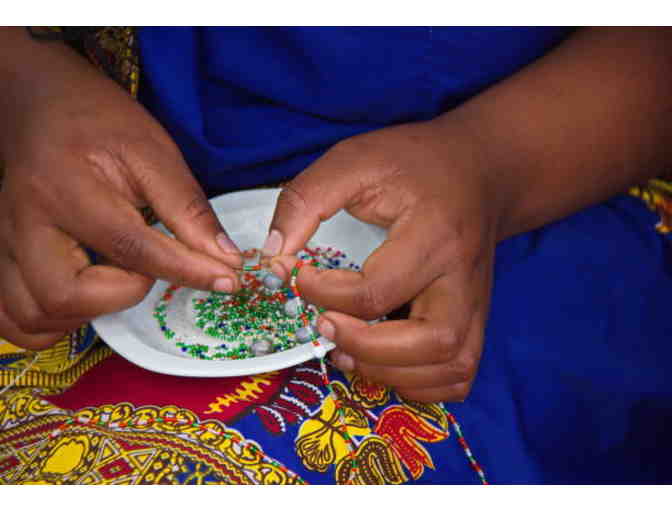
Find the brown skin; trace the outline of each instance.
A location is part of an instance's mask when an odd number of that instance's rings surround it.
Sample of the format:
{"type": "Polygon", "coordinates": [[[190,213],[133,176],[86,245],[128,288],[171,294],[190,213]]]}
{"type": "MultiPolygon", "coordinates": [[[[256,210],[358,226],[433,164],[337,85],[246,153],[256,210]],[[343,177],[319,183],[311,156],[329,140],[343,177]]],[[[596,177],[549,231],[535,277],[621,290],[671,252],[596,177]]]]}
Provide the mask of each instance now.
{"type": "Polygon", "coordinates": [[[231,267],[242,262],[234,245],[226,252],[215,239],[224,232],[201,189],[189,171],[177,147],[159,124],[120,88],[63,45],[33,42],[23,29],[4,28],[0,30],[0,119],[0,153],[6,172],[0,196],[0,335],[25,348],[38,349],[50,346],[67,331],[99,315],[124,309],[142,300],[157,277],[202,289],[211,289],[218,278],[229,278],[235,286],[239,285],[231,267]],[[149,204],[177,236],[176,241],[145,225],[138,208],[149,204]],[[90,247],[111,261],[111,265],[91,265],[81,246],[90,247]]]}
{"type": "MultiPolygon", "coordinates": [[[[295,254],[322,221],[343,207],[362,220],[389,228],[387,242],[367,260],[362,274],[304,269],[298,282],[307,298],[330,309],[321,322],[322,332],[339,344],[332,360],[343,369],[354,368],[377,381],[389,384],[407,398],[424,401],[465,399],[476,374],[488,309],[495,242],[549,222],[618,193],[632,183],[654,175],[671,162],[672,40],[670,29],[589,29],[580,31],[547,56],[460,107],[429,122],[402,125],[358,136],[340,143],[298,177],[282,193],[271,228],[282,234],[280,256],[274,259],[274,271],[286,276],[295,254]],[[362,320],[387,313],[406,301],[413,301],[410,319],[369,326],[362,320]]],[[[60,332],[93,316],[138,302],[156,276],[206,289],[240,260],[223,254],[213,239],[221,231],[169,137],[142,109],[65,48],[28,41],[17,31],[0,32],[0,137],[0,150],[8,170],[0,204],[0,335],[31,348],[48,346],[60,332]],[[142,226],[133,208],[150,203],[177,234],[179,241],[170,243],[142,226]],[[77,245],[91,246],[125,268],[90,266],[77,245]],[[16,48],[7,53],[7,40],[16,48]]]]}
{"type": "Polygon", "coordinates": [[[271,228],[283,234],[281,255],[274,260],[275,271],[285,276],[292,264],[291,255],[308,240],[321,222],[343,208],[363,221],[389,228],[387,241],[366,261],[361,274],[335,270],[320,272],[313,268],[303,269],[297,282],[308,300],[332,310],[322,316],[320,331],[339,346],[331,358],[342,370],[354,369],[378,382],[390,385],[406,398],[422,401],[463,401],[467,396],[477,372],[489,302],[495,243],[514,234],[530,230],[602,200],[672,165],[672,31],[668,29],[583,29],[544,58],[458,108],[429,122],[398,126],[358,136],[339,144],[289,184],[281,195],[271,228]],[[363,320],[389,313],[405,301],[412,301],[410,319],[369,325],[363,320]]]}

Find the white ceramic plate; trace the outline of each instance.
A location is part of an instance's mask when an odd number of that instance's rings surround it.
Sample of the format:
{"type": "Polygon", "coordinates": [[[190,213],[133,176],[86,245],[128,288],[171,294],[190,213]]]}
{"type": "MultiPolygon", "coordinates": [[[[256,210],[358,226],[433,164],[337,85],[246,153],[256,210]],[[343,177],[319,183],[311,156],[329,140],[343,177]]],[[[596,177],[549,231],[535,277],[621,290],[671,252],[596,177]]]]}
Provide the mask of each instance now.
{"type": "MultiPolygon", "coordinates": [[[[169,284],[159,280],[141,303],[124,311],[100,317],[93,321],[94,328],[110,347],[126,359],[148,370],[173,375],[199,377],[216,377],[248,375],[282,369],[308,360],[314,356],[313,345],[306,344],[281,352],[260,357],[242,360],[198,360],[179,353],[173,344],[163,336],[153,315],[154,306],[169,284]]],[[[278,188],[238,192],[220,196],[211,200],[215,212],[231,237],[241,249],[260,248],[265,239],[279,192],[278,188]]],[[[328,221],[324,222],[311,240],[315,244],[334,247],[343,250],[353,262],[361,265],[372,251],[381,244],[385,237],[385,230],[363,223],[342,210],[328,221]]],[[[327,350],[333,349],[333,344],[325,341],[324,345],[327,350]]],[[[167,232],[160,224],[157,228],[167,232]]]]}

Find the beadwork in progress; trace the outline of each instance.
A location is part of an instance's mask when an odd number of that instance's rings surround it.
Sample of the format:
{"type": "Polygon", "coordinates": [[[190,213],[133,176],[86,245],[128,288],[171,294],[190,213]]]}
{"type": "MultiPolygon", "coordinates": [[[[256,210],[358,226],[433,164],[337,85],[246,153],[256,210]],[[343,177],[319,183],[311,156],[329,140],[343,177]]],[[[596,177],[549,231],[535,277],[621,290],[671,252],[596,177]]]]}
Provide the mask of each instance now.
{"type": "MultiPolygon", "coordinates": [[[[299,345],[315,341],[317,337],[315,325],[319,314],[322,310],[302,300],[296,288],[296,267],[287,286],[276,276],[265,269],[259,262],[259,250],[249,250],[243,254],[252,263],[244,266],[241,272],[242,289],[234,294],[201,291],[175,286],[168,287],[154,309],[154,316],[164,337],[175,345],[183,355],[203,360],[246,359],[283,351],[299,345]]],[[[360,267],[348,259],[344,252],[330,248],[308,247],[299,253],[299,264],[309,263],[314,266],[329,269],[338,268],[358,271],[360,267]]]]}
{"type": "MultiPolygon", "coordinates": [[[[361,267],[347,260],[346,254],[332,248],[306,247],[291,272],[288,287],[283,287],[283,282],[260,264],[258,250],[250,250],[244,254],[246,258],[254,258],[256,263],[244,266],[241,273],[242,289],[233,295],[216,292],[206,293],[172,286],[168,288],[156,306],[154,314],[165,337],[174,341],[183,352],[199,359],[242,359],[269,354],[310,342],[315,356],[319,362],[322,381],[333,400],[337,415],[336,426],[347,444],[349,466],[346,484],[354,484],[359,471],[358,448],[349,432],[345,406],[329,375],[326,359],[326,348],[320,343],[315,322],[322,310],[305,302],[297,286],[297,279],[300,269],[308,264],[327,269],[339,268],[359,271],[361,267]],[[185,316],[193,321],[187,330],[185,316]],[[173,320],[173,314],[180,316],[181,320],[173,320]],[[187,343],[187,338],[195,339],[194,343],[187,343]],[[189,315],[184,315],[184,310],[192,310],[189,315]],[[211,344],[201,343],[205,338],[211,344]]],[[[451,413],[444,411],[458,436],[458,440],[471,466],[477,474],[482,484],[488,484],[484,472],[475,459],[461,432],[460,426],[451,413]]],[[[253,455],[261,454],[251,449],[253,455]]]]}

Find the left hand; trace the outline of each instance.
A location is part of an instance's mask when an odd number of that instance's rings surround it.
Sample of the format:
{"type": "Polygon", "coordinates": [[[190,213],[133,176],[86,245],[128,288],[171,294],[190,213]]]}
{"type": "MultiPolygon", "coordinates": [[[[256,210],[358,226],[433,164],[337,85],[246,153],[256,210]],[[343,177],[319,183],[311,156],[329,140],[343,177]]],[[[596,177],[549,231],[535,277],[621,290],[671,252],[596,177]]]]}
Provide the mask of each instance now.
{"type": "Polygon", "coordinates": [[[464,401],[475,378],[482,349],[484,327],[489,307],[494,251],[505,201],[503,195],[494,193],[490,177],[497,172],[486,160],[476,141],[460,123],[443,116],[429,122],[401,125],[361,135],[339,143],[282,189],[264,252],[272,258],[272,270],[287,278],[294,259],[290,256],[302,248],[322,222],[344,208],[360,220],[387,228],[387,240],[367,259],[360,273],[342,270],[321,271],[304,265],[297,282],[307,300],[329,310],[319,320],[320,333],[338,344],[331,356],[334,364],[344,371],[355,370],[371,380],[393,387],[400,395],[419,402],[464,401]],[[372,325],[361,319],[375,319],[392,311],[412,300],[410,316],[407,320],[391,320],[372,325]]]}

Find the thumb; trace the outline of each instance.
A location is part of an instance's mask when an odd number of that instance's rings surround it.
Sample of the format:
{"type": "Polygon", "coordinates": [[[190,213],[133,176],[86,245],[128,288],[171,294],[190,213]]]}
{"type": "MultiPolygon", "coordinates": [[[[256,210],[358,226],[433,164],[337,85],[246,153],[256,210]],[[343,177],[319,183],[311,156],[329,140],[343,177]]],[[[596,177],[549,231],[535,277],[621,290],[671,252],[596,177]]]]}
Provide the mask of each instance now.
{"type": "Polygon", "coordinates": [[[262,249],[263,256],[271,257],[281,254],[294,254],[303,248],[319,227],[320,223],[330,218],[340,210],[346,208],[362,190],[364,178],[352,179],[356,166],[351,164],[347,164],[337,155],[333,155],[333,149],[283,187],[277,201],[276,207],[267,238],[262,249]]]}
{"type": "Polygon", "coordinates": [[[165,152],[146,159],[141,170],[150,174],[152,178],[138,179],[142,194],[159,218],[180,242],[194,250],[211,256],[232,267],[239,267],[242,263],[242,256],[239,249],[232,241],[219,221],[202,189],[195,179],[178,150],[172,152],[165,152]]]}

